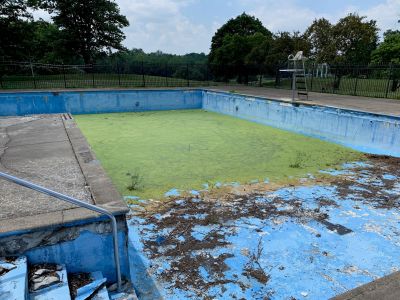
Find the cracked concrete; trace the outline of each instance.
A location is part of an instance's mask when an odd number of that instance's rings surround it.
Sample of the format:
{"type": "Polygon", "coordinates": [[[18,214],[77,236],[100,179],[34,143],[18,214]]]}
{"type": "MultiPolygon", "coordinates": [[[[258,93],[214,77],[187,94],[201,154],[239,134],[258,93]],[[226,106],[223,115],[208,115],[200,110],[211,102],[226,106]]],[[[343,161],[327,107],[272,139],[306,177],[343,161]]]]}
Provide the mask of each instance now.
{"type": "MultiPolygon", "coordinates": [[[[32,115],[34,116],[0,118],[0,171],[10,174],[84,201],[95,204],[107,209],[116,215],[124,214],[128,211],[126,205],[108,177],[105,173],[73,119],[63,119],[63,115],[32,115]]],[[[31,230],[83,220],[98,218],[98,214],[84,208],[77,207],[56,199],[0,179],[0,236],[21,231],[31,230]]]]}
{"type": "MultiPolygon", "coordinates": [[[[92,202],[90,193],[86,185],[85,180],[75,156],[62,121],[61,117],[57,115],[51,116],[42,116],[7,118],[0,118],[0,170],[54,190],[74,197],[87,202],[92,202]]],[[[1,205],[0,216],[1,220],[35,215],[73,208],[73,206],[53,198],[27,189],[0,179],[0,201],[1,205]]]]}

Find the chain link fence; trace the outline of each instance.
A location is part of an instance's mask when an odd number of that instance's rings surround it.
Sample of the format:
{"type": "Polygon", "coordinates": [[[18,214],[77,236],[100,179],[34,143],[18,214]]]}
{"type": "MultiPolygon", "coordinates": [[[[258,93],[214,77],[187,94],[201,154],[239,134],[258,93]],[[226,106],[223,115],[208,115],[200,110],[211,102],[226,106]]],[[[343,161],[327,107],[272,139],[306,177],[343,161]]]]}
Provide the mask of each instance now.
{"type": "MultiPolygon", "coordinates": [[[[28,62],[6,62],[0,63],[0,89],[57,89],[80,88],[114,88],[181,87],[196,87],[216,85],[246,85],[287,89],[291,88],[290,74],[279,72],[282,67],[270,65],[222,65],[200,64],[164,64],[139,62],[135,62],[100,65],[66,65],[44,64],[28,62]]],[[[386,98],[400,99],[400,65],[389,64],[383,65],[337,65],[319,64],[308,62],[305,71],[307,87],[309,91],[315,92],[386,98]]]]}

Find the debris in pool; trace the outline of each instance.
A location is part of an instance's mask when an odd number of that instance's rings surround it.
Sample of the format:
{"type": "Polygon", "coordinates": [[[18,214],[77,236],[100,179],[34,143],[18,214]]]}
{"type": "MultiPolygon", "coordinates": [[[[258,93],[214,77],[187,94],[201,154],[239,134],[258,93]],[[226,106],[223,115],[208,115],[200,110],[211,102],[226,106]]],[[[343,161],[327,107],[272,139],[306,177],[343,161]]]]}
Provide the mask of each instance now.
{"type": "Polygon", "coordinates": [[[339,234],[340,235],[344,235],[352,232],[352,230],[340,224],[334,224],[324,219],[320,219],[322,220],[318,220],[321,224],[325,225],[329,230],[339,234]]]}
{"type": "MultiPolygon", "coordinates": [[[[179,295],[177,299],[197,298],[201,299],[230,297],[234,294],[238,298],[257,298],[259,294],[268,295],[272,294],[278,298],[287,298],[296,293],[300,296],[319,299],[321,295],[318,291],[308,291],[308,286],[304,285],[303,290],[282,291],[275,288],[277,283],[287,277],[296,276],[296,267],[315,280],[323,280],[324,290],[334,296],[337,283],[352,286],[369,281],[375,274],[366,273],[369,267],[356,266],[361,272],[353,272],[345,266],[354,263],[341,255],[336,265],[331,262],[348,248],[341,248],[340,243],[366,235],[365,246],[372,242],[370,234],[374,234],[381,244],[397,243],[398,238],[393,235],[394,223],[383,233],[381,227],[365,220],[370,217],[385,219],[390,216],[384,213],[400,207],[397,194],[387,192],[396,188],[397,180],[386,180],[384,174],[391,174],[400,179],[400,159],[387,157],[371,156],[368,164],[364,166],[351,166],[351,172],[335,176],[318,177],[289,187],[272,183],[259,183],[246,185],[223,187],[206,191],[199,191],[198,195],[187,194],[171,197],[161,205],[151,202],[140,204],[147,209],[133,212],[132,227],[137,227],[137,232],[141,239],[144,254],[154,267],[157,282],[166,287],[168,295],[179,295]],[[268,251],[268,259],[261,253],[258,263],[254,262],[258,238],[262,238],[262,243],[268,251]],[[323,266],[324,271],[318,276],[310,272],[323,266]],[[368,179],[372,179],[381,185],[370,185],[368,179]],[[313,266],[302,265],[305,258],[313,266]],[[331,243],[338,243],[338,248],[330,248],[331,243]],[[165,239],[159,244],[160,231],[165,239]],[[343,214],[357,208],[357,213],[343,214]],[[290,250],[293,245],[298,253],[290,250]],[[280,259],[273,260],[275,253],[280,259]],[[162,231],[168,228],[167,235],[162,231]],[[164,267],[166,261],[170,266],[164,267]]],[[[383,273],[397,265],[380,261],[383,273]]],[[[378,252],[373,255],[382,255],[378,252]]]]}
{"type": "Polygon", "coordinates": [[[159,236],[155,239],[157,240],[155,240],[158,245],[162,245],[167,239],[167,238],[163,236],[159,236]]]}

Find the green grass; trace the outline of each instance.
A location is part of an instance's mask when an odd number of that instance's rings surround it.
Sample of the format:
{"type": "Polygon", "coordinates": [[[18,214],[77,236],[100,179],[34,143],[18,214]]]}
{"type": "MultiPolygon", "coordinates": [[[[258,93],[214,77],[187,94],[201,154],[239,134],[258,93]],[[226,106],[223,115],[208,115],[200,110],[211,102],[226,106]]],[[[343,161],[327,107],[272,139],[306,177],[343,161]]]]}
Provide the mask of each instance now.
{"type": "Polygon", "coordinates": [[[184,190],[201,188],[203,183],[230,182],[245,183],[254,180],[263,180],[268,177],[271,181],[281,182],[287,180],[291,176],[298,177],[308,173],[315,173],[321,169],[333,167],[343,162],[361,159],[361,154],[341,146],[232,117],[199,110],[183,110],[179,111],[164,111],[137,113],[119,113],[75,116],[76,122],[88,140],[109,176],[123,195],[135,195],[145,198],[159,197],[173,187],[184,190]],[[127,190],[131,183],[128,172],[142,178],[139,190],[127,190]]]}
{"type": "MultiPolygon", "coordinates": [[[[81,88],[104,87],[184,87],[188,86],[188,82],[187,79],[169,77],[146,75],[145,76],[134,74],[121,74],[119,77],[118,74],[94,73],[84,73],[80,74],[65,74],[65,81],[63,75],[36,75],[34,79],[30,76],[3,76],[1,84],[3,89],[23,89],[46,88],[81,88]]],[[[189,80],[189,87],[190,86],[203,86],[209,84],[207,81],[189,80]]]]}

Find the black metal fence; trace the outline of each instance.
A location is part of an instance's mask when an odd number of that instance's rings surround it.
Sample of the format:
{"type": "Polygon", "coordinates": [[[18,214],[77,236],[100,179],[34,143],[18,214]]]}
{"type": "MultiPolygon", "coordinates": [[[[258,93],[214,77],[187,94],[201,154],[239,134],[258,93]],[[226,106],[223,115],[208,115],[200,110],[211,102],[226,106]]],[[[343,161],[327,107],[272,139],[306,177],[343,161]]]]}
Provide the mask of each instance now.
{"type": "MultiPolygon", "coordinates": [[[[260,87],[268,87],[290,89],[291,85],[290,74],[279,71],[282,67],[267,65],[240,65],[180,64],[165,64],[136,62],[117,62],[106,65],[55,65],[26,62],[6,62],[0,63],[0,89],[62,89],[71,88],[164,87],[195,87],[215,85],[250,85],[260,87]]],[[[383,65],[322,65],[310,62],[306,66],[305,72],[308,91],[374,97],[400,99],[400,65],[389,64],[383,65]]]]}

